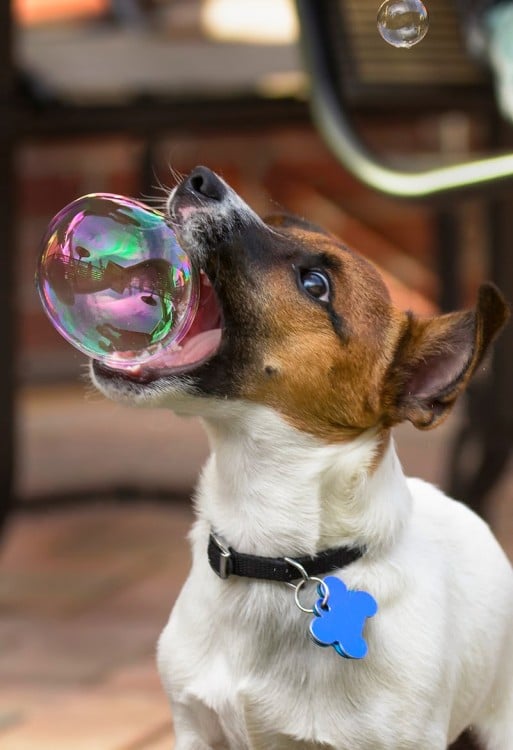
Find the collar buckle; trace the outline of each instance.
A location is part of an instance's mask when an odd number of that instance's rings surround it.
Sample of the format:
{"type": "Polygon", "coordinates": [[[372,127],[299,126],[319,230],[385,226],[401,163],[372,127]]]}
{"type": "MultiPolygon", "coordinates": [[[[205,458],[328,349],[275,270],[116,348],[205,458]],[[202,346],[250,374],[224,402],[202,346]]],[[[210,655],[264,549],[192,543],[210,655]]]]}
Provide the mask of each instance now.
{"type": "Polygon", "coordinates": [[[217,535],[212,531],[210,536],[211,540],[217,549],[219,555],[218,566],[214,567],[214,570],[219,577],[224,580],[228,578],[231,574],[232,570],[231,560],[232,556],[229,548],[225,542],[217,535]]]}

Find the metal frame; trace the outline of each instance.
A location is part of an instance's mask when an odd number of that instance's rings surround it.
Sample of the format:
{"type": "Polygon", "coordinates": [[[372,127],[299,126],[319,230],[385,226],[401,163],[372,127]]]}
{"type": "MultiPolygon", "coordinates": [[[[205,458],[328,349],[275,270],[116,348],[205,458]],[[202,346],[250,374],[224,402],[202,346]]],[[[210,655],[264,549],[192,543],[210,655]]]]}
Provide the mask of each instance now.
{"type": "Polygon", "coordinates": [[[447,166],[442,164],[426,170],[418,168],[409,172],[399,170],[391,167],[369,152],[350,121],[349,112],[343,108],[333,72],[328,65],[323,34],[319,22],[322,0],[295,0],[300,22],[301,40],[306,67],[310,76],[310,100],[312,116],[318,129],[338,160],[363,183],[378,191],[391,196],[419,200],[495,187],[500,182],[513,181],[513,153],[473,160],[447,166]]]}

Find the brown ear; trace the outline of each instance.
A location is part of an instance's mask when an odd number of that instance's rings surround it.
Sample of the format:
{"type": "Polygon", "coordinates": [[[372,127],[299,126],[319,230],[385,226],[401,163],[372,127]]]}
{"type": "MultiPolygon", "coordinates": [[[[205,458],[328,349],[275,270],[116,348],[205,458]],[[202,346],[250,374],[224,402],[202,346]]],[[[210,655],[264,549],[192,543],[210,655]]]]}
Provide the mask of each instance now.
{"type": "Polygon", "coordinates": [[[483,284],[479,290],[476,309],[421,320],[409,315],[392,364],[387,375],[384,396],[385,422],[390,425],[409,419],[417,428],[426,429],[436,426],[448,415],[458,396],[464,389],[485,354],[488,347],[509,317],[509,309],[503,297],[493,284],[483,284]]]}

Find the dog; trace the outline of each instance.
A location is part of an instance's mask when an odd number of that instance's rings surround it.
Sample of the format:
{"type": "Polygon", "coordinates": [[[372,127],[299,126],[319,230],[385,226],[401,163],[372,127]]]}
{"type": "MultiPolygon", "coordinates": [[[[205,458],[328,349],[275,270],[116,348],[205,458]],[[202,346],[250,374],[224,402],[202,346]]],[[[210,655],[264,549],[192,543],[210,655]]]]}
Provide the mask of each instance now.
{"type": "Polygon", "coordinates": [[[181,346],[122,372],[93,362],[92,381],[107,397],[130,403],[167,407],[179,414],[202,416],[212,449],[194,497],[196,519],[191,532],[192,568],[158,644],[158,668],[172,707],[177,750],[443,750],[471,725],[487,750],[513,750],[513,569],[486,524],[467,508],[428,483],[404,476],[391,435],[392,426],[407,420],[420,429],[434,428],[447,416],[508,316],[507,305],[494,285],[481,285],[475,309],[422,319],[394,308],[380,274],[368,261],[327,232],[300,219],[279,215],[263,221],[218,175],[198,166],[170,193],[166,209],[179,241],[199,271],[201,286],[198,314],[181,346]]]}

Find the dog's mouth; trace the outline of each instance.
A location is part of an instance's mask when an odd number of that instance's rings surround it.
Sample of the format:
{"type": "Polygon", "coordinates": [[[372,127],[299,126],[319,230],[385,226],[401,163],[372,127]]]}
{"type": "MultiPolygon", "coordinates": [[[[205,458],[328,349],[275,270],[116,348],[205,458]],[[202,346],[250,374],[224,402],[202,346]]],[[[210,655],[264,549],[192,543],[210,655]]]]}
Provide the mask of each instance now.
{"type": "Polygon", "coordinates": [[[164,349],[147,363],[140,363],[120,369],[94,361],[95,372],[105,378],[119,378],[145,384],[167,377],[191,373],[211,359],[220,349],[223,332],[223,316],[221,306],[211,281],[205,272],[200,270],[199,297],[197,312],[186,334],[180,341],[164,349]]]}

